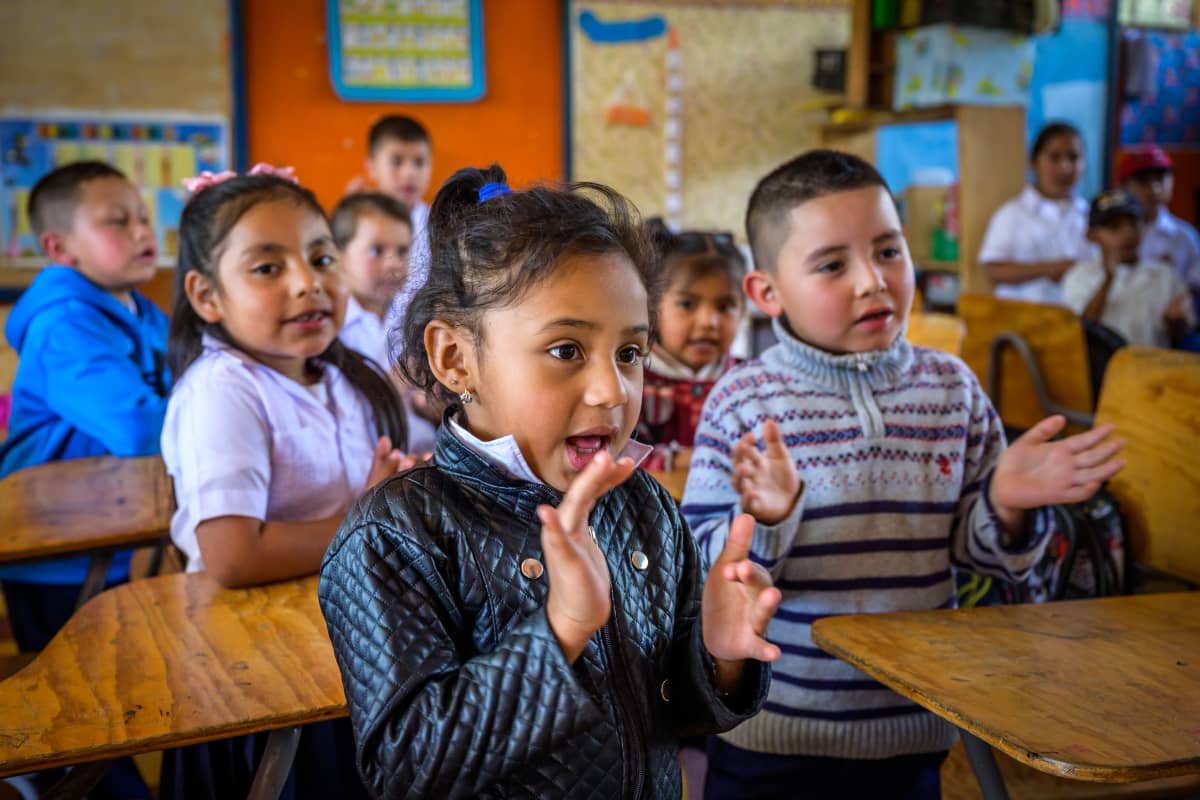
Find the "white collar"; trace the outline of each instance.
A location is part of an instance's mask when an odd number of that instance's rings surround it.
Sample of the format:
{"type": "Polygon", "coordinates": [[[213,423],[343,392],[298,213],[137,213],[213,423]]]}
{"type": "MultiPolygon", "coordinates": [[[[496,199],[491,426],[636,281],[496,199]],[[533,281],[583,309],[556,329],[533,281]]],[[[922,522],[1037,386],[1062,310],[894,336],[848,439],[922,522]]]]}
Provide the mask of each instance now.
{"type": "Polygon", "coordinates": [[[383,322],[376,316],[359,303],[352,294],[347,294],[347,303],[342,328],[348,328],[358,324],[362,321],[373,322],[377,328],[382,326],[383,322]]]}
{"type": "Polygon", "coordinates": [[[672,380],[707,381],[714,381],[724,373],[727,367],[728,355],[724,354],[717,360],[698,369],[694,370],[674,357],[655,342],[651,349],[651,360],[647,366],[648,370],[659,376],[672,380]]]}
{"type": "Polygon", "coordinates": [[[1031,184],[1027,184],[1021,194],[1021,202],[1032,212],[1039,215],[1051,215],[1055,217],[1062,217],[1071,210],[1087,212],[1087,202],[1077,195],[1073,195],[1068,198],[1057,200],[1046,197],[1031,184]]]}
{"type": "MultiPolygon", "coordinates": [[[[455,418],[451,417],[449,423],[453,432],[471,450],[488,461],[514,479],[537,484],[547,485],[535,475],[522,454],[513,435],[507,435],[485,442],[460,425],[455,418]]],[[[654,447],[630,439],[617,458],[628,457],[633,459],[635,467],[641,464],[652,451],[654,447]]]]}

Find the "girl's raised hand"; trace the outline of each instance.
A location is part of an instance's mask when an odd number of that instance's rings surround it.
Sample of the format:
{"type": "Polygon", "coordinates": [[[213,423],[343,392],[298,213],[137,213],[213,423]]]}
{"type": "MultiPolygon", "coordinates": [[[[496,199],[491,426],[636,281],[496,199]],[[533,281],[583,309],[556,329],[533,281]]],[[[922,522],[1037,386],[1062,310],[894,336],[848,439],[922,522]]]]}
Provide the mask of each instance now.
{"type": "Polygon", "coordinates": [[[793,508],[801,487],[801,481],[775,421],[768,419],[765,424],[763,434],[765,449],[760,453],[752,432],[747,432],[735,445],[732,452],[733,472],[733,484],[740,497],[742,508],[764,526],[776,524],[786,518],[793,508]]]}
{"type": "Polygon", "coordinates": [[[1005,509],[1022,510],[1057,504],[1080,502],[1094,494],[1102,483],[1120,471],[1125,462],[1114,458],[1124,445],[1124,441],[1107,439],[1114,429],[1112,425],[1104,425],[1087,432],[1055,441],[1050,439],[1065,426],[1065,417],[1053,416],[1041,421],[1013,442],[999,458],[991,482],[991,500],[994,507],[1003,520],[1005,509]]]}
{"type": "Polygon", "coordinates": [[[405,455],[393,447],[389,436],[381,436],[374,451],[371,466],[368,473],[366,488],[371,488],[383,480],[398,472],[414,466],[420,459],[414,455],[405,455]]]}
{"type": "Polygon", "coordinates": [[[725,691],[734,691],[740,682],[743,662],[749,658],[769,662],[780,657],[780,648],[764,639],[767,626],[781,599],[781,594],[764,568],[748,559],[754,528],[754,519],[747,514],[741,514],[732,522],[725,546],[709,572],[702,599],[702,632],[705,645],[716,665],[718,686],[725,691]]]}
{"type": "Polygon", "coordinates": [[[633,461],[626,457],[614,463],[607,452],[600,451],[575,479],[557,508],[545,504],[537,509],[543,525],[541,538],[549,589],[546,608],[549,622],[569,662],[574,663],[594,633],[606,623],[611,612],[610,579],[607,563],[590,529],[587,518],[597,499],[630,476],[634,468],[633,461]]]}

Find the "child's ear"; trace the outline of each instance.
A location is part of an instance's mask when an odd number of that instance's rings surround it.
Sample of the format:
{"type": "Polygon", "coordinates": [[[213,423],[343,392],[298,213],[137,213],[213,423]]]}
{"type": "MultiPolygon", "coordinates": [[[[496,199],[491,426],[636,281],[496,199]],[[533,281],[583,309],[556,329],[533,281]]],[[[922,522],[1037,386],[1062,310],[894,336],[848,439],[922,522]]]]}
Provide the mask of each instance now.
{"type": "Polygon", "coordinates": [[[460,394],[464,391],[477,391],[477,362],[473,340],[465,329],[452,325],[446,321],[434,319],[427,324],[424,334],[424,341],[429,364],[436,379],[455,394],[460,394]]]}
{"type": "Polygon", "coordinates": [[[756,306],[770,317],[779,317],[784,311],[780,297],[774,286],[774,278],[766,272],[761,270],[755,270],[748,273],[743,280],[743,289],[745,293],[756,306]]]}
{"type": "Polygon", "coordinates": [[[370,182],[373,184],[378,184],[378,178],[373,159],[369,156],[363,160],[364,162],[363,166],[365,174],[370,182]]]}
{"type": "Polygon", "coordinates": [[[53,263],[74,266],[76,261],[70,250],[65,233],[54,231],[45,231],[38,238],[39,245],[49,261],[53,263]]]}
{"type": "Polygon", "coordinates": [[[195,270],[190,270],[185,277],[184,289],[192,308],[201,319],[210,324],[220,322],[222,314],[216,287],[210,278],[195,270]]]}

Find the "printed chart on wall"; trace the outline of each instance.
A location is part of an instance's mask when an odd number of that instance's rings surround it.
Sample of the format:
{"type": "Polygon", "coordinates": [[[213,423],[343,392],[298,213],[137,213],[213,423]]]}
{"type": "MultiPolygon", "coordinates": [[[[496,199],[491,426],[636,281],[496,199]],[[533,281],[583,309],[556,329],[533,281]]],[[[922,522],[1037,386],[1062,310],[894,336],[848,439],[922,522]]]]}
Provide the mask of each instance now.
{"type": "Polygon", "coordinates": [[[482,97],[485,89],[481,0],[327,0],[331,79],[336,94],[346,100],[432,102],[474,101],[482,97]]]}
{"type": "Polygon", "coordinates": [[[11,259],[35,258],[39,250],[26,213],[27,196],[38,179],[57,166],[81,160],[107,161],[128,176],[140,189],[156,232],[160,259],[165,263],[173,262],[177,251],[179,218],[188,195],[179,182],[204,170],[218,172],[228,168],[228,124],[222,119],[104,115],[28,115],[0,116],[0,237],[5,255],[11,259]]]}
{"type": "Polygon", "coordinates": [[[743,240],[742,220],[749,192],[763,172],[816,143],[816,126],[842,97],[813,89],[814,50],[845,48],[850,34],[849,0],[761,0],[719,3],[685,0],[630,2],[623,0],[570,0],[570,30],[571,178],[606,182],[631,198],[645,216],[661,215],[674,227],[732,230],[743,240]]]}

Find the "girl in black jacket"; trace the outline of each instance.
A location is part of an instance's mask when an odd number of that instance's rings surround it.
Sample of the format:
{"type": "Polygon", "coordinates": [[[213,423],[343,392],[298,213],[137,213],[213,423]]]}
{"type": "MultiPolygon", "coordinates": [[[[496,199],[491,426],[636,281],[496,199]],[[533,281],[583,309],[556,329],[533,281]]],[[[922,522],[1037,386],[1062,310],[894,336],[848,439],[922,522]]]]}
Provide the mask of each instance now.
{"type": "Polygon", "coordinates": [[[668,494],[634,464],[645,448],[630,440],[640,406],[644,355],[648,352],[655,299],[653,255],[626,200],[597,184],[510,192],[500,168],[461,170],[442,187],[430,212],[430,280],[415,298],[406,318],[403,369],[408,379],[448,406],[433,461],[383,482],[350,512],[326,555],[319,596],[343,677],[363,780],[378,797],[680,797],[677,737],[726,730],[754,714],[765,697],[776,647],[762,638],[780,596],[763,569],[749,561],[750,518],[739,518],[705,585],[696,546],[668,494]]]}

